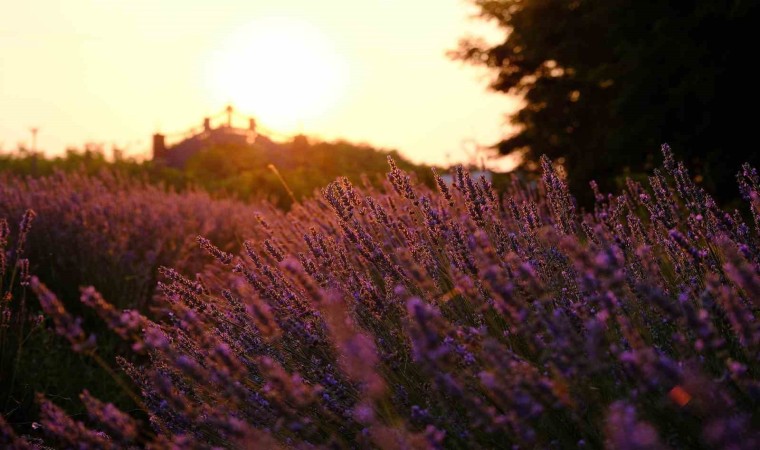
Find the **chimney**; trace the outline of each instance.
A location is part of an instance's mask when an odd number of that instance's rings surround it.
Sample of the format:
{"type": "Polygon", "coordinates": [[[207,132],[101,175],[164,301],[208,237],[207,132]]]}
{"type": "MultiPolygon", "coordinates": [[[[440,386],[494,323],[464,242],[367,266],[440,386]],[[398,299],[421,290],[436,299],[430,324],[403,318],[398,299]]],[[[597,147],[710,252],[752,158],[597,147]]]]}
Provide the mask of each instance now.
{"type": "Polygon", "coordinates": [[[165,141],[165,135],[158,133],[153,134],[153,160],[159,160],[164,158],[166,152],[165,141]]]}
{"type": "Polygon", "coordinates": [[[206,117],[203,121],[203,127],[205,132],[211,131],[211,125],[210,118],[206,117]]]}

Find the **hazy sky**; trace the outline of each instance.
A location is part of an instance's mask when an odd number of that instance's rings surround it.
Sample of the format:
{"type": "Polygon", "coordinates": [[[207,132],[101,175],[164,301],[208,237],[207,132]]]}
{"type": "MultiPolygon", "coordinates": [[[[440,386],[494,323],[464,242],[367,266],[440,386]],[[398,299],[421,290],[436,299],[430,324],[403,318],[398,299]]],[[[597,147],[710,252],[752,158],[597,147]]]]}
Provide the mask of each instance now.
{"type": "Polygon", "coordinates": [[[496,141],[507,129],[503,115],[515,106],[513,98],[486,91],[487,73],[448,59],[445,55],[464,34],[486,32],[498,40],[498,31],[470,18],[473,8],[464,0],[33,0],[12,2],[4,0],[0,22],[0,146],[5,152],[30,142],[30,126],[39,126],[38,147],[52,154],[89,141],[120,145],[133,155],[149,151],[151,134],[157,130],[171,133],[199,125],[204,115],[221,110],[230,100],[245,114],[255,115],[263,126],[286,134],[298,131],[328,139],[341,138],[399,150],[415,161],[441,162],[466,160],[463,148],[496,141]]]}

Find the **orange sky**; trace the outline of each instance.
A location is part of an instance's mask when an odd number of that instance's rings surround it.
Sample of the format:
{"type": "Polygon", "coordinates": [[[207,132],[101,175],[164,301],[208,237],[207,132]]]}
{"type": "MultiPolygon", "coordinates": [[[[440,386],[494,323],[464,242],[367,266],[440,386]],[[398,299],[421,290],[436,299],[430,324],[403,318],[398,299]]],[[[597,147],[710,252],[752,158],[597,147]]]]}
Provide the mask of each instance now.
{"type": "Polygon", "coordinates": [[[507,130],[503,115],[515,107],[515,99],[486,91],[486,73],[449,60],[445,55],[465,33],[485,33],[498,40],[500,32],[469,18],[474,10],[463,0],[213,0],[28,0],[6,4],[0,17],[0,146],[5,152],[30,142],[30,126],[39,126],[38,147],[51,154],[91,141],[120,145],[131,155],[146,154],[153,131],[176,132],[201,124],[202,116],[220,111],[229,99],[242,113],[254,115],[263,126],[285,134],[299,131],[327,139],[342,138],[386,148],[396,148],[413,160],[440,163],[468,160],[464,148],[494,142],[507,130]],[[298,59],[287,56],[295,51],[304,52],[298,59]]]}

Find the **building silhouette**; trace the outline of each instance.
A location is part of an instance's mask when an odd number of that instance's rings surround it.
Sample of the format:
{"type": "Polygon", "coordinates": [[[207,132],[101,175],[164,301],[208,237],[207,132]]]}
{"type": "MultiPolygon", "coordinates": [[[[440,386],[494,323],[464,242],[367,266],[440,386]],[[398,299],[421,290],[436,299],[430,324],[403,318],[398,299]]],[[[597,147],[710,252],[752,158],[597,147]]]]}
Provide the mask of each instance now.
{"type": "Polygon", "coordinates": [[[192,128],[185,132],[168,135],[160,133],[153,134],[152,157],[154,162],[171,167],[180,168],[184,167],[188,160],[199,152],[207,148],[223,146],[232,147],[239,147],[256,145],[261,148],[274,150],[278,145],[270,139],[258,133],[256,119],[246,116],[247,128],[234,127],[235,118],[239,116],[231,105],[214,116],[204,118],[201,127],[192,128]],[[167,138],[175,138],[182,137],[180,141],[172,145],[167,145],[167,138]]]}

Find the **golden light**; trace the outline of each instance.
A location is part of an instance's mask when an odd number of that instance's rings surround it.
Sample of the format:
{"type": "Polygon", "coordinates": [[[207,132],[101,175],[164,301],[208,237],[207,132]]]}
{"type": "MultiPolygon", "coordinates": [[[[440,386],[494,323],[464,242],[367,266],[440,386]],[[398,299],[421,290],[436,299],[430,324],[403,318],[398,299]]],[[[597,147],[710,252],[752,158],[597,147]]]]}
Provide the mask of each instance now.
{"type": "Polygon", "coordinates": [[[231,36],[210,58],[209,75],[208,79],[212,100],[218,104],[231,102],[246,113],[254,114],[265,125],[283,132],[292,132],[306,121],[323,113],[336,104],[344,91],[347,78],[346,65],[331,47],[330,43],[323,33],[307,24],[293,19],[271,18],[253,22],[231,36]]]}

